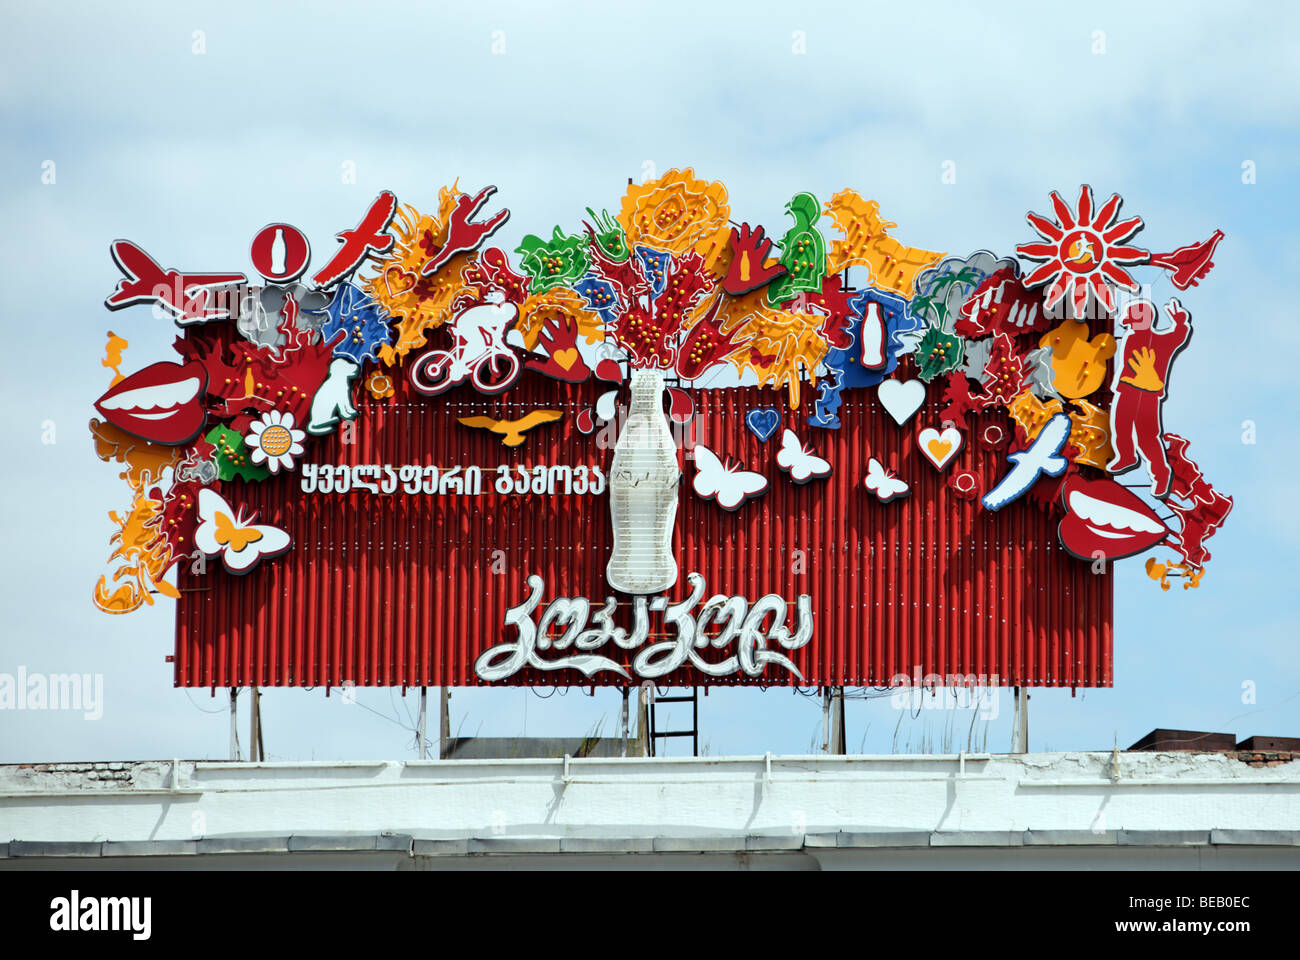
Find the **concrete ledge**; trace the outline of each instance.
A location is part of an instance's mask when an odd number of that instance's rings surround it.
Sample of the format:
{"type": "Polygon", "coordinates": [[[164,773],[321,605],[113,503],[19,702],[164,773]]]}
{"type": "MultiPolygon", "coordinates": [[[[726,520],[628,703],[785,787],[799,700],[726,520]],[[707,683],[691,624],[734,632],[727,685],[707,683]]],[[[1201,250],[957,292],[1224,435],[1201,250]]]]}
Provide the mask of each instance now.
{"type": "Polygon", "coordinates": [[[747,836],[745,840],[745,849],[749,851],[770,851],[801,850],[804,846],[804,836],[795,834],[778,835],[747,836]]]}
{"type": "Polygon", "coordinates": [[[29,857],[75,857],[84,858],[101,856],[103,843],[99,842],[54,842],[13,840],[9,845],[9,854],[10,858],[29,857]]]}
{"type": "Polygon", "coordinates": [[[1028,830],[1023,832],[1023,844],[1027,846],[1070,846],[1117,845],[1119,831],[1111,830],[1096,832],[1089,830],[1028,830]]]}
{"type": "Polygon", "coordinates": [[[417,838],[412,841],[412,855],[417,857],[442,856],[465,856],[468,852],[468,839],[421,839],[417,838]]]}
{"type": "Polygon", "coordinates": [[[1208,845],[1210,841],[1210,831],[1148,830],[1119,830],[1118,845],[1161,846],[1201,846],[1208,845]]]}
{"type": "Polygon", "coordinates": [[[903,831],[901,832],[868,832],[850,833],[842,832],[835,835],[837,839],[836,846],[848,848],[903,847],[930,846],[930,831],[903,831]]]}
{"type": "Polygon", "coordinates": [[[156,841],[107,841],[102,844],[102,857],[160,856],[189,856],[196,855],[198,851],[198,840],[158,840],[156,841]]]}
{"type": "Polygon", "coordinates": [[[0,859],[41,858],[162,857],[237,854],[346,853],[391,852],[416,857],[462,857],[468,855],[579,854],[600,855],[670,853],[708,854],[729,853],[775,853],[805,850],[937,847],[941,848],[1076,847],[1084,846],[1189,847],[1215,846],[1300,847],[1300,830],[1253,830],[1217,829],[1208,831],[1150,830],[1111,830],[1098,833],[1088,830],[964,831],[900,831],[732,836],[658,837],[524,837],[414,838],[405,834],[360,835],[295,835],[287,837],[219,838],[184,840],[77,842],[13,841],[0,845],[0,859]]]}
{"type": "Polygon", "coordinates": [[[1023,831],[936,831],[929,834],[929,845],[935,847],[969,846],[974,847],[1006,847],[1023,845],[1023,831]]]}
{"type": "Polygon", "coordinates": [[[197,841],[197,853],[202,854],[225,854],[232,853],[245,854],[249,853],[262,854],[272,853],[276,854],[289,852],[289,837],[273,837],[259,838],[205,838],[197,841]]]}
{"type": "Polygon", "coordinates": [[[375,851],[378,837],[372,835],[355,835],[327,836],[295,835],[288,838],[287,847],[289,852],[375,851]]]}
{"type": "Polygon", "coordinates": [[[555,802],[565,760],[229,763],[146,761],[118,764],[0,764],[0,870],[19,870],[39,865],[123,868],[173,864],[180,869],[244,862],[274,868],[350,862],[369,867],[445,867],[474,854],[478,866],[599,861],[628,867],[624,853],[666,859],[690,853],[700,865],[735,867],[768,862],[807,868],[818,857],[833,866],[883,864],[1064,863],[1171,866],[1197,861],[1196,851],[1209,850],[1206,865],[1248,868],[1252,863],[1300,865],[1300,761],[1258,770],[1224,754],[1129,753],[1120,758],[1122,779],[1113,781],[1114,751],[1080,753],[974,756],[610,758],[570,759],[563,803],[555,802]],[[193,837],[189,802],[200,799],[210,824],[220,824],[222,835],[193,837]],[[1103,802],[1111,829],[1097,834],[1088,829],[1103,802]],[[498,810],[508,832],[495,833],[484,817],[498,810]],[[954,790],[963,797],[961,820],[954,818],[954,790]]]}
{"type": "Polygon", "coordinates": [[[144,761],[96,764],[0,764],[0,849],[7,869],[21,868],[15,857],[47,856],[102,857],[101,840],[142,843],[152,839],[193,840],[188,802],[200,799],[210,824],[220,823],[223,836],[207,836],[194,849],[201,855],[292,851],[304,861],[323,859],[310,848],[360,860],[401,860],[409,840],[383,837],[384,831],[459,842],[459,846],[420,845],[425,857],[473,847],[477,854],[520,848],[514,838],[540,838],[545,849],[577,852],[587,841],[622,843],[625,849],[674,849],[788,852],[800,848],[789,826],[804,823],[803,850],[922,847],[963,857],[984,847],[996,857],[1027,843],[1040,861],[1049,846],[1088,854],[1096,846],[1152,847],[1177,858],[1189,844],[1284,857],[1297,849],[1295,807],[1300,801],[1300,761],[1259,770],[1218,753],[1127,753],[1118,760],[1122,778],[1114,781],[1114,751],[985,756],[808,756],[571,758],[564,803],[556,806],[555,791],[566,768],[562,760],[287,762],[144,761]],[[1109,825],[1126,833],[1087,831],[1103,800],[1109,825]],[[495,835],[484,822],[486,800],[509,830],[495,835]],[[962,793],[962,819],[953,821],[953,790],[962,793]],[[22,847],[39,841],[86,846],[22,847]]]}
{"type": "Polygon", "coordinates": [[[634,838],[624,839],[611,837],[607,838],[577,838],[567,837],[560,840],[560,852],[566,853],[602,854],[645,853],[654,853],[654,841],[650,838],[634,838]]]}
{"type": "Polygon", "coordinates": [[[1210,831],[1210,843],[1216,845],[1259,845],[1282,846],[1300,846],[1300,830],[1249,830],[1215,829],[1210,831]]]}
{"type": "Polygon", "coordinates": [[[560,852],[560,838],[515,838],[504,836],[485,838],[468,838],[468,854],[548,854],[560,852]]]}
{"type": "Polygon", "coordinates": [[[653,839],[653,848],[655,852],[668,853],[696,853],[743,852],[746,848],[744,837],[662,837],[653,839]]]}
{"type": "Polygon", "coordinates": [[[410,854],[412,847],[413,839],[411,835],[403,834],[381,834],[375,840],[375,850],[380,851],[390,851],[397,852],[404,851],[410,854]]]}

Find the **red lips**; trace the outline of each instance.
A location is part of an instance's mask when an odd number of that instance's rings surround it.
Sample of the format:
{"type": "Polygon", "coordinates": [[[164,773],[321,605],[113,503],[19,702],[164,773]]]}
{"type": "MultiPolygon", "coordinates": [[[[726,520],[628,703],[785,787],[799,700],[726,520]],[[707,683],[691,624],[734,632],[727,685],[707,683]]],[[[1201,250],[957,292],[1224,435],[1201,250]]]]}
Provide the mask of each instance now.
{"type": "Polygon", "coordinates": [[[1061,497],[1066,513],[1058,528],[1060,540],[1067,551],[1082,559],[1117,559],[1137,554],[1163,541],[1171,532],[1144,502],[1123,486],[1111,479],[1085,480],[1077,475],[1070,475],[1061,486],[1061,497]]]}
{"type": "Polygon", "coordinates": [[[151,442],[167,445],[180,445],[192,440],[201,431],[206,415],[202,402],[208,379],[207,373],[201,362],[193,361],[183,365],[165,361],[146,367],[115,385],[95,402],[96,409],[112,424],[133,435],[151,442]]]}

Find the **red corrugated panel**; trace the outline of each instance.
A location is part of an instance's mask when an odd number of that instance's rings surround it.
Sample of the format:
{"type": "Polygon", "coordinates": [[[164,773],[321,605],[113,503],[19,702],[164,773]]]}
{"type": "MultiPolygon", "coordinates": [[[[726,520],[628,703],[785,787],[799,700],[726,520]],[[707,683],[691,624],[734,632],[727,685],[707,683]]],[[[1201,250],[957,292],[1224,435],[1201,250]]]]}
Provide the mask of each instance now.
{"type": "MultiPolygon", "coordinates": [[[[572,386],[529,375],[509,394],[487,399],[466,386],[434,400],[413,394],[402,379],[391,401],[361,397],[362,414],[350,430],[310,443],[306,463],[477,466],[484,468],[482,496],[302,492],[300,472],[253,484],[234,481],[222,493],[292,533],[295,548],[244,577],[229,576],[213,561],[203,577],[183,571],[177,621],[176,684],[184,686],[472,685],[474,660],[488,647],[513,637],[502,625],[507,608],[527,597],[526,577],[536,572],[546,581],[543,605],[555,596],[606,597],[604,569],[612,543],[607,495],[497,495],[493,490],[497,465],[588,465],[608,470],[613,436],[580,435],[573,419],[601,390],[595,383],[572,386]],[[513,419],[538,406],[563,409],[564,421],[535,428],[522,446],[507,449],[494,434],[460,425],[456,418],[480,415],[513,419]]],[[[899,674],[996,676],[1004,685],[1099,686],[1111,685],[1112,580],[1066,553],[1057,541],[1055,517],[1025,499],[995,514],[953,496],[945,482],[955,469],[975,469],[987,488],[1007,470],[1004,454],[975,443],[975,421],[955,463],[942,475],[921,457],[913,437],[919,424],[939,426],[939,385],[907,428],[898,428],[867,389],[844,392],[839,431],[813,429],[781,404],[782,395],[756,388],[697,389],[693,439],[770,476],[770,492],[731,515],[689,489],[695,466],[687,460],[673,543],[682,577],[670,597],[686,594],[685,574],[702,572],[709,594],[782,595],[810,594],[817,621],[812,643],[791,655],[807,684],[883,685],[899,674]],[[764,445],[743,426],[746,410],[782,406],[784,422],[836,467],[831,479],[796,486],[775,465],[780,434],[764,445]],[[872,455],[913,485],[911,497],[882,506],[861,484],[872,455]]],[[[618,675],[529,671],[511,677],[510,683],[622,683],[618,675]]],[[[667,679],[678,684],[799,682],[789,673],[771,668],[755,681],[736,674],[719,682],[683,668],[667,679]]],[[[978,420],[1009,424],[998,411],[978,420]]],[[[663,625],[652,615],[652,633],[663,636],[663,625]]]]}

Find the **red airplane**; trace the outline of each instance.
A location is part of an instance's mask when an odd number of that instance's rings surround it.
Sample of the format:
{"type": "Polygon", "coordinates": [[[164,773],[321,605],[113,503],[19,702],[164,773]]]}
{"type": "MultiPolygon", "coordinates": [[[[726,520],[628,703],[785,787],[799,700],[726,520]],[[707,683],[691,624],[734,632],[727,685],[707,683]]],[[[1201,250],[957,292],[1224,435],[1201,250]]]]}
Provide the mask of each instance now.
{"type": "Polygon", "coordinates": [[[163,268],[138,246],[128,240],[115,240],[110,247],[112,258],[127,279],[120,280],[115,290],[104,302],[111,311],[139,303],[158,302],[171,313],[178,324],[183,325],[230,318],[237,301],[233,298],[230,306],[210,306],[212,288],[246,282],[246,276],[241,273],[187,273],[163,268]]]}

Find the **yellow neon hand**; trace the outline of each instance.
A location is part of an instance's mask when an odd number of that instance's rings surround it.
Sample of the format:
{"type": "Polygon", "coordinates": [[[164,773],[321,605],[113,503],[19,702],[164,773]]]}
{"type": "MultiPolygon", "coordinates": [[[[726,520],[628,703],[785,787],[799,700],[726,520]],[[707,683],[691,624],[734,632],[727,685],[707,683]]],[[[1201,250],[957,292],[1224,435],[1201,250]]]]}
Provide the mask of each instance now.
{"type": "Polygon", "coordinates": [[[1128,383],[1139,389],[1154,392],[1162,392],[1164,388],[1164,383],[1158,375],[1156,371],[1154,351],[1148,347],[1137,349],[1127,363],[1133,374],[1120,379],[1122,383],[1128,383]]]}

